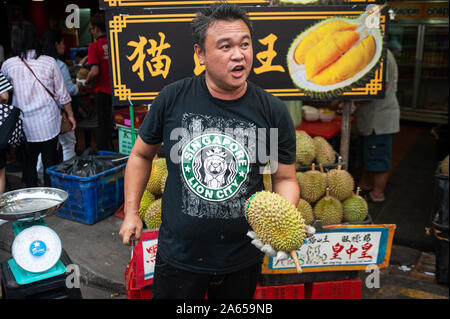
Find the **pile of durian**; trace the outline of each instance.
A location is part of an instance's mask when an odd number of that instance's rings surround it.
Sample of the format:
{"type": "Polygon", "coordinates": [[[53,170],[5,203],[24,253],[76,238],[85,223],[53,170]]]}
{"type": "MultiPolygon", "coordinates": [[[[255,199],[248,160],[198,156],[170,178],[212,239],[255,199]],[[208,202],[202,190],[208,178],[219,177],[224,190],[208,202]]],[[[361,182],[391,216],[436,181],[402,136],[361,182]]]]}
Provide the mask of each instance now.
{"type": "Polygon", "coordinates": [[[326,165],[334,164],[336,161],[336,154],[333,148],[330,144],[325,138],[318,136],[312,138],[309,134],[302,130],[296,130],[296,166],[311,166],[313,162],[317,165],[321,164],[326,165]]]}
{"type": "Polygon", "coordinates": [[[162,197],[168,173],[165,158],[155,158],[152,162],[152,167],[151,174],[139,205],[139,216],[145,225],[146,228],[151,229],[159,229],[161,222],[161,209],[162,197]]]}
{"type": "MultiPolygon", "coordinates": [[[[312,169],[305,172],[297,172],[297,178],[300,190],[300,199],[297,208],[305,222],[306,225],[311,225],[317,220],[321,220],[323,225],[338,224],[349,222],[362,222],[368,217],[368,205],[365,199],[359,195],[360,190],[359,186],[354,193],[355,186],[354,179],[348,171],[342,169],[340,165],[337,168],[324,172],[322,165],[320,170],[316,170],[314,162],[312,165],[312,169]]],[[[264,174],[264,185],[266,190],[271,191],[272,187],[270,174],[264,174]]]]}

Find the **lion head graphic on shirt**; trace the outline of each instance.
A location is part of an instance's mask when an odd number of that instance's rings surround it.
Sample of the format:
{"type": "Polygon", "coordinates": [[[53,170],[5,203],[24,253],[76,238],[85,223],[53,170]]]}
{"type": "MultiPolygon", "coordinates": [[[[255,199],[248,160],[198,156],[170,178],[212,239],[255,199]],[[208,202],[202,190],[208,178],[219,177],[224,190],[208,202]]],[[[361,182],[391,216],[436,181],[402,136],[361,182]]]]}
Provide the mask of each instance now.
{"type": "Polygon", "coordinates": [[[227,162],[227,155],[223,148],[215,146],[205,151],[204,156],[200,156],[196,158],[196,163],[194,165],[194,174],[198,180],[202,181],[204,185],[212,189],[218,189],[229,183],[234,178],[236,171],[236,165],[233,161],[227,162]]]}

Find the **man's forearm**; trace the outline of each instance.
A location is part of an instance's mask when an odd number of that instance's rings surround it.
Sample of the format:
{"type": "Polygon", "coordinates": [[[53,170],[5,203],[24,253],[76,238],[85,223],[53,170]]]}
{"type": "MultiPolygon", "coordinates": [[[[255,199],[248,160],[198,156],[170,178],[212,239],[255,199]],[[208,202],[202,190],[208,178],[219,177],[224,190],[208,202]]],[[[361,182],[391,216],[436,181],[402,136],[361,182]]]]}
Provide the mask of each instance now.
{"type": "Polygon", "coordinates": [[[277,193],[285,198],[296,207],[297,207],[300,197],[300,191],[297,179],[284,179],[282,180],[273,182],[273,192],[277,193]]]}
{"type": "Polygon", "coordinates": [[[131,153],[127,163],[124,180],[124,195],[125,199],[124,206],[124,210],[125,214],[138,214],[140,200],[142,196],[148,181],[150,174],[152,165],[152,161],[131,153]]]}

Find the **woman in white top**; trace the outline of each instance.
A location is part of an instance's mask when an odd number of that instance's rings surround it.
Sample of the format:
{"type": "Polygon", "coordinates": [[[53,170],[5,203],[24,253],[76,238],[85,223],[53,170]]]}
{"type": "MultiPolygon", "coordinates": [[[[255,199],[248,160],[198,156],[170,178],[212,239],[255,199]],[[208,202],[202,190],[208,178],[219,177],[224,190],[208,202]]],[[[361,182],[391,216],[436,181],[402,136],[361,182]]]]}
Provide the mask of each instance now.
{"type": "MultiPolygon", "coordinates": [[[[50,30],[45,33],[42,42],[43,55],[54,57],[60,69],[67,89],[71,97],[76,96],[79,91],[79,86],[73,83],[70,75],[68,66],[62,61],[65,51],[65,44],[61,32],[54,30],[50,30]]],[[[67,161],[76,155],[75,146],[76,148],[76,138],[75,131],[71,131],[59,135],[58,141],[62,149],[63,161],[67,161]]],[[[39,155],[37,167],[38,176],[42,177],[43,166],[42,164],[41,155],[39,155]]]]}
{"type": "Polygon", "coordinates": [[[72,124],[72,132],[77,128],[71,105],[71,98],[67,90],[59,67],[54,58],[42,54],[42,49],[36,29],[31,23],[24,21],[17,24],[13,29],[11,35],[11,46],[14,56],[3,63],[2,72],[11,83],[14,88],[12,104],[21,109],[23,113],[22,117],[26,139],[25,148],[24,179],[27,187],[33,187],[37,186],[36,164],[39,153],[41,153],[44,167],[44,181],[46,186],[51,186],[50,180],[46,173],[45,169],[58,163],[57,144],[61,126],[61,116],[59,107],[44,87],[54,94],[56,101],[63,105],[68,114],[68,118],[72,124]],[[27,64],[33,72],[28,69],[27,64]]]}

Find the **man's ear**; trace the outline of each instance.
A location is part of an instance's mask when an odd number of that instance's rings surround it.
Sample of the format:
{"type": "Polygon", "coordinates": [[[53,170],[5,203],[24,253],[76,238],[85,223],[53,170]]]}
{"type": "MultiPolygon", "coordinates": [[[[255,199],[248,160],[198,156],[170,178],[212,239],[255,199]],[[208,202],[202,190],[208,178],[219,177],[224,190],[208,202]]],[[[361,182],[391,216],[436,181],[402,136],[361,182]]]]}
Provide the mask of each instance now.
{"type": "Polygon", "coordinates": [[[194,51],[196,54],[198,58],[200,65],[204,65],[205,59],[204,55],[204,51],[201,49],[200,45],[196,44],[194,44],[194,51]]]}

